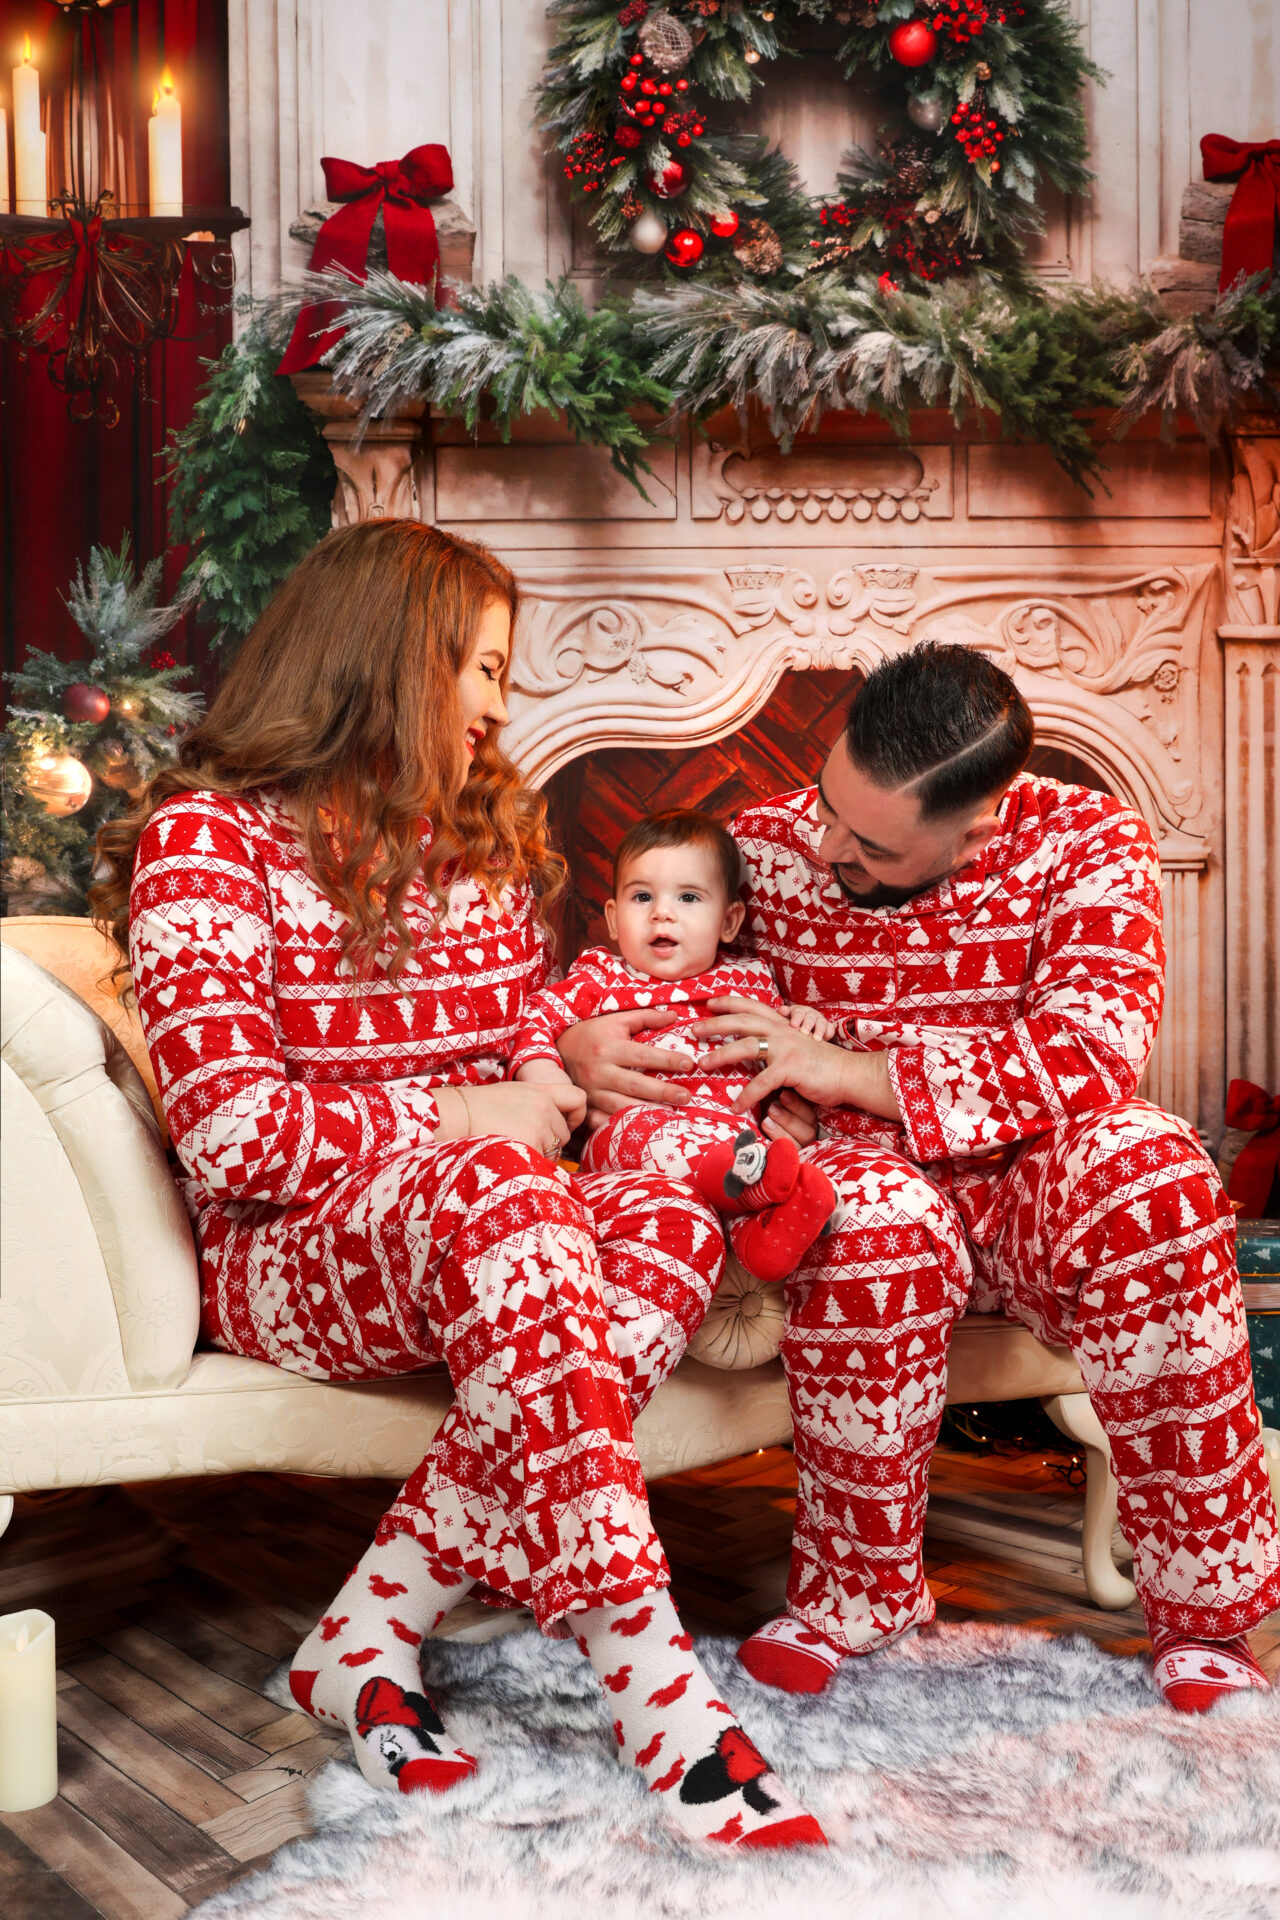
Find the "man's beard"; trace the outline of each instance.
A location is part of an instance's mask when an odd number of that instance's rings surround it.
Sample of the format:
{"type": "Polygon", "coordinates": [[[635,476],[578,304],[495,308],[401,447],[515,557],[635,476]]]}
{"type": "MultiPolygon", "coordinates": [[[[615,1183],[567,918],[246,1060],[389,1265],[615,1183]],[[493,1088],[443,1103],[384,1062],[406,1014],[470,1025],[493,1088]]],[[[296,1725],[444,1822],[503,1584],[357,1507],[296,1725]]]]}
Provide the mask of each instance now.
{"type": "Polygon", "coordinates": [[[870,910],[882,907],[900,907],[916,897],[927,892],[949,877],[948,870],[909,887],[893,887],[877,882],[863,891],[857,891],[846,882],[840,869],[837,865],[832,870],[841,889],[847,899],[861,909],[870,910]]]}

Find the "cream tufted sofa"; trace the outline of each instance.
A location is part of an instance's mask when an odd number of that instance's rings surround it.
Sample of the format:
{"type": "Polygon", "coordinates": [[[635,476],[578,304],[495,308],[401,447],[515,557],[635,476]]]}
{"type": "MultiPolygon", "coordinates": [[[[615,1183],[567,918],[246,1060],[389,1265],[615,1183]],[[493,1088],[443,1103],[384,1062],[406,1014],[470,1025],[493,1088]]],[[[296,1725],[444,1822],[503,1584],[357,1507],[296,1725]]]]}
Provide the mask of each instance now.
{"type": "MultiPolygon", "coordinates": [[[[136,1014],[110,988],[113,951],[88,921],[50,916],[0,920],[0,1071],[3,1137],[0,1345],[0,1532],[14,1492],[252,1470],[403,1478],[415,1467],[450,1402],[450,1384],[443,1369],[397,1380],[331,1384],[304,1379],[256,1361],[196,1349],[198,1300],[196,1256],[187,1219],[166,1161],[155,1084],[136,1014]]],[[[764,1287],[732,1269],[688,1354],[637,1422],[638,1451],[648,1478],[689,1469],[786,1441],[791,1429],[778,1350],[782,1319],[780,1289],[764,1287]]],[[[948,1400],[974,1402],[1038,1396],[1060,1428],[1085,1449],[1088,1475],[1082,1558],[1088,1592],[1099,1607],[1124,1607],[1135,1591],[1111,1559],[1116,1500],[1105,1440],[1072,1357],[993,1315],[969,1315],[955,1331],[948,1374],[948,1400]]]]}

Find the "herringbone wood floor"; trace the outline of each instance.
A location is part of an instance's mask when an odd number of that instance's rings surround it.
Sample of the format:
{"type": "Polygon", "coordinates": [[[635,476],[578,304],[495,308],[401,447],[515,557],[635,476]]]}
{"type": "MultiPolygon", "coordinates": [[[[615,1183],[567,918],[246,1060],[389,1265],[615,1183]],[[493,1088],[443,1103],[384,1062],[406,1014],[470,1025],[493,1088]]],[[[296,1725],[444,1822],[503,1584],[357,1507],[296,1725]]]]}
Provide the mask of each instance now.
{"type": "MultiPolygon", "coordinates": [[[[303,1783],[339,1746],[301,1714],[283,1712],[261,1692],[268,1673],[292,1652],[363,1548],[391,1493],[387,1483],[249,1476],[23,1498],[0,1550],[0,1611],[37,1603],[54,1614],[58,1629],[61,1795],[35,1812],[0,1816],[0,1912],[9,1920],[173,1920],[307,1829],[303,1783]]],[[[1085,1601],[1074,1544],[1082,1498],[1062,1477],[1066,1455],[973,1456],[938,1450],[930,1484],[939,1529],[986,1532],[982,1550],[935,1538],[926,1556],[941,1621],[983,1618],[1086,1633],[1119,1653],[1144,1647],[1140,1615],[1096,1613],[1085,1601]]],[[[744,1634],[781,1606],[793,1502],[794,1468],[781,1449],[657,1483],[650,1491],[684,1619],[696,1631],[744,1634]]],[[[455,1632],[481,1637],[521,1619],[468,1604],[450,1624],[455,1632]]],[[[1280,1615],[1253,1637],[1268,1671],[1280,1672],[1280,1615]]]]}

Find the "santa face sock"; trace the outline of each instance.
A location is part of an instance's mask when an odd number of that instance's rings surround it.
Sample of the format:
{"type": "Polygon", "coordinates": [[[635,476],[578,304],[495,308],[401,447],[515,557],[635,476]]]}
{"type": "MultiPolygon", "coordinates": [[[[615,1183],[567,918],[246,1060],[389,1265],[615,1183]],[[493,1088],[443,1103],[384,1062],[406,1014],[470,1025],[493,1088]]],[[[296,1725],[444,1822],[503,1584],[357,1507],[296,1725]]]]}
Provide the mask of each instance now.
{"type": "Polygon", "coordinates": [[[1170,1707],[1183,1712],[1204,1712],[1229,1694],[1254,1690],[1269,1691],[1269,1684],[1243,1636],[1220,1642],[1194,1639],[1169,1631],[1153,1633],[1154,1677],[1157,1688],[1170,1707]]]}
{"type": "Polygon", "coordinates": [[[362,1775],[374,1786],[407,1792],[444,1789],[475,1771],[476,1761],[449,1739],[434,1703],[422,1687],[419,1663],[420,1642],[466,1594],[473,1582],[441,1566],[410,1533],[399,1532],[368,1549],[327,1611],[297,1653],[290,1669],[290,1688],[299,1706],[323,1723],[347,1726],[362,1775]]]}
{"type": "Polygon", "coordinates": [[[766,1284],[781,1281],[790,1274],[826,1224],[837,1202],[830,1179],[819,1169],[800,1160],[796,1143],[787,1136],[768,1143],[746,1128],[734,1142],[721,1142],[703,1154],[691,1171],[691,1180],[698,1194],[730,1221],[730,1237],[737,1257],[749,1273],[766,1284]]]}
{"type": "Polygon", "coordinates": [[[819,1825],[783,1787],[715,1690],[694,1654],[668,1593],[661,1589],[623,1607],[598,1609],[571,1615],[571,1624],[605,1691],[621,1760],[635,1766],[661,1801],[668,1818],[692,1838],[755,1848],[827,1843],[819,1825]]]}
{"type": "Polygon", "coordinates": [[[791,1693],[817,1693],[824,1690],[838,1667],[849,1654],[791,1615],[783,1615],[760,1628],[741,1644],[736,1658],[757,1681],[791,1693]]]}

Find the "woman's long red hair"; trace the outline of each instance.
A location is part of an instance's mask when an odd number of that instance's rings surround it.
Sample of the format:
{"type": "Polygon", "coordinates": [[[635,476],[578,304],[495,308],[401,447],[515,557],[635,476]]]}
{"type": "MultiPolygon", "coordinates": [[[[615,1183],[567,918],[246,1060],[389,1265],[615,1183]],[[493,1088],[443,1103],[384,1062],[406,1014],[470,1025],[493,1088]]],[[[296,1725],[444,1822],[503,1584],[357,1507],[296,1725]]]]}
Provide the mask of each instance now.
{"type": "Polygon", "coordinates": [[[527,787],[490,730],[467,768],[457,690],[458,674],[471,654],[484,608],[496,599],[516,618],[519,594],[513,574],[487,550],[414,521],[363,522],[325,536],[286,580],[243,644],[205,718],[183,739],[176,764],[153,777],[133,811],[99,830],[98,849],[103,876],[90,895],[97,921],[127,956],[129,891],[138,840],[155,810],[177,794],[204,789],[235,796],[269,788],[287,794],[315,881],[347,918],[344,953],[360,978],[395,939],[387,970],[397,974],[411,951],[411,936],[401,910],[406,892],[419,873],[439,899],[451,874],[466,871],[496,896],[507,883],[527,881],[544,904],[564,885],[564,862],[548,848],[545,800],[527,787]],[[431,845],[424,861],[420,844],[423,818],[432,822],[431,845]]]}

